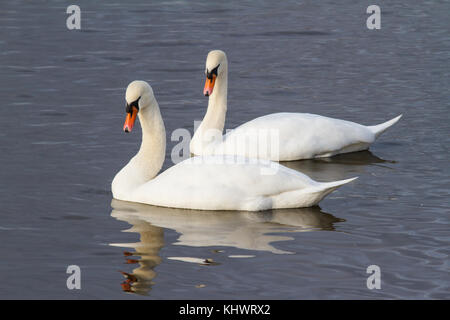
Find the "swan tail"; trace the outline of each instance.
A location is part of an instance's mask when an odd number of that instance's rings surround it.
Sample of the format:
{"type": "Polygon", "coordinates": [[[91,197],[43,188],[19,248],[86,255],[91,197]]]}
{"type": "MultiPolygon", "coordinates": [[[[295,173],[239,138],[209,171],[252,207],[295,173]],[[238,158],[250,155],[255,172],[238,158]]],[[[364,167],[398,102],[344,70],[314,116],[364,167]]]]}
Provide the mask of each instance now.
{"type": "MultiPolygon", "coordinates": [[[[313,188],[316,189],[311,193],[312,199],[311,197],[312,202],[311,205],[316,205],[324,198],[329,194],[331,193],[340,187],[357,179],[358,177],[348,179],[335,181],[323,183],[321,183],[317,186],[313,188]]],[[[313,190],[309,190],[310,192],[313,190]]]]}
{"type": "Polygon", "coordinates": [[[335,181],[330,182],[322,183],[316,188],[318,188],[317,192],[321,194],[323,199],[323,197],[324,197],[338,188],[359,178],[357,177],[356,177],[348,179],[335,181]]]}
{"type": "Polygon", "coordinates": [[[402,114],[392,119],[381,124],[367,127],[374,133],[376,138],[377,138],[390,127],[400,120],[400,119],[402,116],[402,114]]]}
{"type": "Polygon", "coordinates": [[[270,201],[272,209],[277,208],[294,208],[309,207],[317,205],[322,199],[335,190],[341,186],[350,182],[358,178],[357,177],[349,179],[336,181],[323,183],[318,183],[314,186],[308,188],[304,188],[296,190],[287,191],[277,195],[270,197],[270,201]]]}

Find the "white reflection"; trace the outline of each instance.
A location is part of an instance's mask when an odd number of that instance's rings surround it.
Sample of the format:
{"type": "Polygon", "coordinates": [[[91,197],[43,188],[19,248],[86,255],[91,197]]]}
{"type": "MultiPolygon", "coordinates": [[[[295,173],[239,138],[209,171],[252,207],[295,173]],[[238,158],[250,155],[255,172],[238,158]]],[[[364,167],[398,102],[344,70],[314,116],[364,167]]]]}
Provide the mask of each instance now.
{"type": "Polygon", "coordinates": [[[350,176],[362,176],[362,174],[366,172],[367,166],[371,165],[384,166],[390,163],[395,163],[395,161],[385,160],[378,157],[369,151],[362,151],[358,152],[337,155],[329,158],[322,158],[307,160],[285,162],[281,162],[281,164],[290,168],[301,172],[318,181],[329,181],[340,180],[350,176]]]}
{"type": "MultiPolygon", "coordinates": [[[[111,205],[113,209],[111,215],[117,219],[129,223],[132,227],[124,231],[139,233],[140,241],[136,243],[116,243],[110,245],[127,248],[133,248],[135,252],[125,251],[127,263],[140,265],[130,273],[122,272],[127,279],[122,284],[123,291],[145,294],[149,291],[153,283],[152,280],[156,275],[153,268],[162,262],[158,251],[165,245],[163,231],[165,227],[174,230],[180,235],[174,245],[181,245],[195,247],[231,247],[253,251],[267,251],[276,254],[286,254],[293,253],[274,247],[273,242],[295,240],[285,233],[302,232],[317,230],[334,230],[334,223],[344,221],[324,212],[318,207],[294,209],[283,209],[260,212],[216,211],[206,211],[168,208],[121,201],[113,199],[111,205]]],[[[217,263],[196,257],[168,257],[173,260],[210,265],[217,263]]]]}
{"type": "Polygon", "coordinates": [[[135,226],[131,231],[136,232],[142,229],[142,225],[146,223],[156,227],[168,228],[176,231],[180,236],[174,244],[196,247],[219,246],[226,246],[249,250],[268,251],[276,254],[289,252],[277,249],[272,244],[273,242],[290,240],[294,238],[284,235],[277,235],[273,233],[299,232],[310,231],[315,229],[328,230],[333,230],[333,222],[343,221],[329,214],[322,212],[319,207],[292,209],[269,210],[261,212],[233,211],[206,211],[168,208],[121,201],[113,199],[111,204],[113,208],[111,215],[119,220],[125,221],[135,226]]]}

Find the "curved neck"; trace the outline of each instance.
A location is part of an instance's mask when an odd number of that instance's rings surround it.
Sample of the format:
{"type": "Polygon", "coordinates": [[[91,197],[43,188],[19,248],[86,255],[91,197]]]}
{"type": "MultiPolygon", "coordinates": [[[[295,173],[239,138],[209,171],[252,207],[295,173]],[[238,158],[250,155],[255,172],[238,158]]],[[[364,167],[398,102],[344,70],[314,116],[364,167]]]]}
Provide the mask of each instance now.
{"type": "Polygon", "coordinates": [[[145,108],[140,112],[138,114],[142,130],[142,141],[140,149],[133,159],[134,161],[135,169],[141,171],[142,178],[147,181],[155,177],[161,169],[163,165],[165,157],[166,141],[166,135],[165,128],[158,104],[155,99],[153,106],[145,108]]]}
{"type": "Polygon", "coordinates": [[[124,168],[117,173],[112,183],[112,190],[114,198],[122,200],[129,200],[133,190],[152,179],[156,176],[161,169],[165,159],[166,137],[165,129],[158,104],[154,99],[152,104],[141,109],[138,115],[142,130],[142,141],[141,146],[138,152],[129,162],[124,168]]]}
{"type": "Polygon", "coordinates": [[[197,150],[203,146],[205,146],[211,142],[209,137],[211,137],[211,133],[208,134],[208,130],[212,130],[220,132],[220,136],[223,132],[225,123],[227,107],[227,65],[223,64],[220,75],[217,77],[213,91],[209,98],[207,111],[200,125],[196,131],[191,141],[191,152],[196,153],[195,150],[197,150]]]}

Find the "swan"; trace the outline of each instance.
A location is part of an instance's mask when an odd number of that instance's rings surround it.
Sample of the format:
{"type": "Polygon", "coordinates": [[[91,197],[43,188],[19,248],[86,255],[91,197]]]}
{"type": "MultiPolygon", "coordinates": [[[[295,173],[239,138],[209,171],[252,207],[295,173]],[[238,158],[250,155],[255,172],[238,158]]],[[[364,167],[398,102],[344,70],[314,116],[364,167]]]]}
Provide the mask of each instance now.
{"type": "Polygon", "coordinates": [[[348,121],[307,113],[275,113],[259,117],[243,124],[222,137],[227,108],[228,61],[225,53],[220,50],[214,50],[208,53],[206,64],[206,81],[204,89],[205,96],[209,96],[208,108],[203,120],[197,129],[190,143],[190,152],[195,155],[233,154],[277,161],[292,161],[296,160],[329,157],[339,154],[367,150],[371,144],[386,130],[400,119],[402,115],[379,125],[367,126],[348,121]],[[267,134],[268,130],[275,134],[277,144],[272,151],[268,152],[267,142],[263,135],[267,134]],[[243,144],[247,138],[256,134],[260,138],[253,141],[253,148],[243,144]]]}
{"type": "Polygon", "coordinates": [[[206,210],[230,210],[259,211],[278,208],[308,207],[315,205],[328,194],[342,185],[352,181],[356,178],[325,183],[318,182],[301,173],[270,161],[253,161],[242,157],[220,156],[196,156],[185,160],[175,165],[158,175],[165,159],[166,137],[164,125],[158,104],[154,96],[151,86],[146,81],[132,81],[126,89],[126,118],[123,129],[130,133],[138,117],[142,128],[142,142],[139,152],[116,175],[112,182],[112,194],[115,199],[167,207],[206,210]]]}

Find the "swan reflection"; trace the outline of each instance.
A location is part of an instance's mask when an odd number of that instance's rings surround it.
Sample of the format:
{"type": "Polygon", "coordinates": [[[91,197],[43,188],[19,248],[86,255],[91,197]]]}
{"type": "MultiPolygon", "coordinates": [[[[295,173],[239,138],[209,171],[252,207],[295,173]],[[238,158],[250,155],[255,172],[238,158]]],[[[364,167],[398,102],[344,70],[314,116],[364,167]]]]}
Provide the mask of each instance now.
{"type": "MultiPolygon", "coordinates": [[[[111,205],[113,209],[111,214],[114,218],[129,223],[132,227],[124,231],[139,233],[140,241],[136,243],[116,243],[110,245],[127,248],[133,248],[134,252],[124,251],[126,262],[139,265],[130,273],[121,271],[126,278],[122,285],[123,291],[146,294],[153,284],[152,280],[156,275],[154,268],[161,263],[160,250],[164,245],[164,228],[176,231],[179,235],[174,245],[180,245],[194,247],[212,247],[216,252],[220,252],[219,247],[231,247],[253,251],[246,257],[251,257],[254,251],[265,251],[277,254],[287,254],[292,253],[274,247],[273,242],[295,240],[287,233],[320,230],[334,230],[334,223],[345,221],[323,211],[318,207],[291,209],[273,210],[261,212],[217,211],[204,211],[168,208],[121,201],[113,199],[111,205]]],[[[211,259],[187,257],[168,257],[168,259],[210,265],[219,264],[211,259]]],[[[228,258],[243,257],[246,255],[235,255],[228,258]]]]}
{"type": "Polygon", "coordinates": [[[391,163],[395,163],[395,161],[385,160],[378,157],[369,151],[361,151],[359,152],[341,154],[328,158],[319,158],[315,159],[285,162],[280,162],[280,164],[303,173],[319,181],[330,181],[344,179],[350,176],[356,176],[360,175],[366,171],[366,167],[370,165],[378,165],[391,163]]]}
{"type": "Polygon", "coordinates": [[[130,216],[123,220],[129,223],[132,227],[123,231],[128,232],[138,233],[140,237],[139,242],[133,243],[125,243],[109,244],[111,245],[125,248],[134,249],[134,251],[124,251],[124,255],[125,263],[129,264],[138,265],[131,273],[120,271],[126,279],[121,285],[124,292],[131,292],[139,294],[146,294],[150,289],[153,284],[152,280],[156,275],[154,268],[161,263],[162,260],[159,254],[160,249],[164,246],[164,234],[162,228],[154,226],[147,222],[138,218],[130,216]]]}

